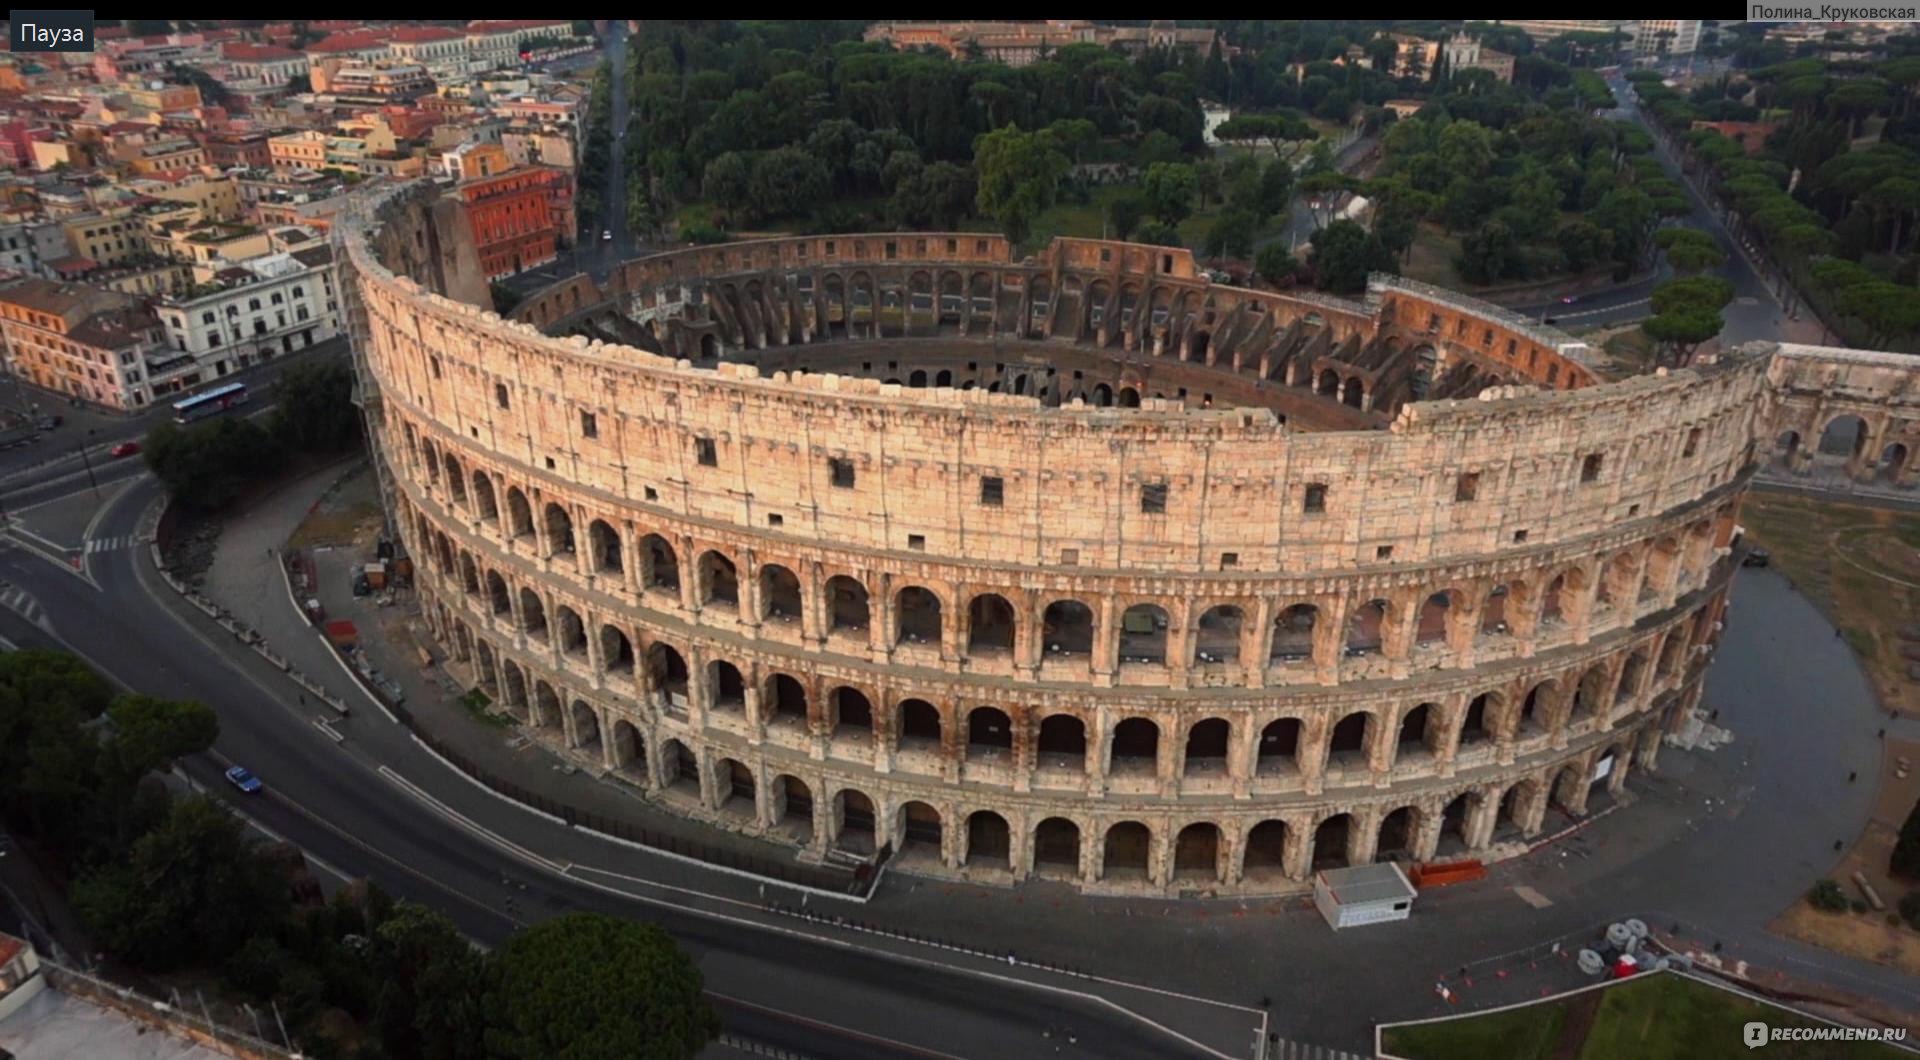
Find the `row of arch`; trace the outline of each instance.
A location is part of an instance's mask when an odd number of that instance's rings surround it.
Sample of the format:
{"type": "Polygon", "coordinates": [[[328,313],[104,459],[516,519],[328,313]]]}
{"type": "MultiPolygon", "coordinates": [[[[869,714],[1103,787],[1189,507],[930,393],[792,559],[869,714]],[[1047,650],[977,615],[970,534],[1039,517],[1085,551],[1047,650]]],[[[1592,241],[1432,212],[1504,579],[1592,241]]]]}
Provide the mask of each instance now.
{"type": "MultiPolygon", "coordinates": [[[[1010,670],[1076,662],[1102,671],[1121,667],[1338,669],[1342,660],[1375,655],[1403,658],[1432,647],[1463,654],[1506,638],[1550,640],[1561,629],[1575,640],[1604,628],[1589,619],[1606,616],[1623,625],[1709,580],[1715,522],[1702,517],[1684,530],[1560,568],[1543,585],[1518,578],[1472,589],[1452,586],[1418,596],[1405,591],[1346,604],[1346,612],[1330,618],[1323,602],[1237,597],[1229,601],[1078,598],[1074,595],[980,590],[965,596],[948,585],[902,585],[877,602],[860,576],[837,571],[808,586],[792,566],[765,559],[745,579],[728,552],[708,547],[683,573],[680,547],[659,533],[622,532],[605,518],[592,518],[578,536],[573,512],[557,502],[544,503],[537,521],[525,491],[509,486],[503,508],[490,475],[475,470],[469,480],[450,453],[444,463],[449,503],[473,510],[514,548],[529,547],[551,559],[567,558],[601,590],[623,587],[656,603],[736,618],[777,639],[834,643],[864,653],[934,645],[943,660],[1002,665],[1010,670]]],[[[489,597],[497,614],[517,611],[505,574],[485,567],[417,510],[413,512],[419,552],[444,571],[457,571],[464,591],[489,597]]],[[[522,589],[521,625],[533,632],[545,625],[545,605],[522,589]]],[[[429,445],[423,452],[430,484],[442,462],[429,445]]]]}

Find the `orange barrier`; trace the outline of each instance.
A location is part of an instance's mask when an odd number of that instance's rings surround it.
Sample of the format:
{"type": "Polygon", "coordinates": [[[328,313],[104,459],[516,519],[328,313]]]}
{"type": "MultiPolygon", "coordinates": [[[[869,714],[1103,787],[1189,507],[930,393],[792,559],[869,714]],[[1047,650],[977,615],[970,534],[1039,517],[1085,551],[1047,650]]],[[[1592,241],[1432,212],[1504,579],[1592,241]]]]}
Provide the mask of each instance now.
{"type": "Polygon", "coordinates": [[[1409,874],[1410,881],[1418,888],[1434,887],[1479,880],[1486,877],[1487,869],[1479,859],[1463,859],[1454,861],[1417,864],[1409,874]]]}

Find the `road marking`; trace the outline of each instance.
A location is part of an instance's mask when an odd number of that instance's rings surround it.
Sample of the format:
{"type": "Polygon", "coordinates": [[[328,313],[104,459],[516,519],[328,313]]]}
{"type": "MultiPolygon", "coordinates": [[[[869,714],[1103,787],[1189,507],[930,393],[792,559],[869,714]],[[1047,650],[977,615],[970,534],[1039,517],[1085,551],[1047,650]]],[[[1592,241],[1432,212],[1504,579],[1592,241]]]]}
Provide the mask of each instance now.
{"type": "Polygon", "coordinates": [[[1519,898],[1534,908],[1543,909],[1553,905],[1552,901],[1532,887],[1524,885],[1516,885],[1511,888],[1519,898]]]}
{"type": "Polygon", "coordinates": [[[1356,1054],[1331,1047],[1276,1038],[1276,1050],[1270,1053],[1270,1060],[1367,1060],[1362,1054],[1356,1054]]]}
{"type": "Polygon", "coordinates": [[[88,539],[85,544],[85,552],[89,554],[116,550],[134,545],[137,540],[137,535],[131,534],[126,534],[109,537],[88,539]]]}
{"type": "Polygon", "coordinates": [[[386,765],[376,767],[379,774],[436,813],[481,839],[520,859],[533,863],[557,875],[566,875],[567,867],[523,847],[505,838],[487,830],[434,797],[386,765]]]}
{"type": "Polygon", "coordinates": [[[0,582],[6,587],[0,591],[0,606],[12,611],[36,626],[49,632],[53,631],[52,623],[36,597],[22,587],[0,582]]]}
{"type": "MultiPolygon", "coordinates": [[[[706,995],[723,1004],[745,1009],[773,1018],[868,1043],[886,1047],[931,1060],[966,1060],[958,1055],[916,1046],[890,1038],[859,1031],[839,1025],[750,1002],[707,989],[706,995]]],[[[791,1055],[782,1050],[779,1054],[767,1052],[751,1043],[733,1047],[763,1055],[791,1055]]]]}

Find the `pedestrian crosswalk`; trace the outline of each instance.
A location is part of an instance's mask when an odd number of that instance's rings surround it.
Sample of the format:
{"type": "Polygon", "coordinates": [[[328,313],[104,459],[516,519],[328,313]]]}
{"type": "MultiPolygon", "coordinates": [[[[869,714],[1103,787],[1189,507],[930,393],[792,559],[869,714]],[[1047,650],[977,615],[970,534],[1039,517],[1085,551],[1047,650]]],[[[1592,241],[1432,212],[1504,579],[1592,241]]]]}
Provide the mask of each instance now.
{"type": "Polygon", "coordinates": [[[1272,1037],[1264,1054],[1265,1060],[1365,1060],[1365,1056],[1330,1047],[1272,1037]]]}
{"type": "Polygon", "coordinates": [[[88,554],[116,550],[134,545],[137,540],[137,535],[131,534],[126,534],[114,536],[88,539],[85,550],[88,554]]]}
{"type": "Polygon", "coordinates": [[[33,595],[20,587],[0,582],[0,606],[13,611],[29,621],[45,629],[52,629],[51,624],[39,602],[33,595]]]}

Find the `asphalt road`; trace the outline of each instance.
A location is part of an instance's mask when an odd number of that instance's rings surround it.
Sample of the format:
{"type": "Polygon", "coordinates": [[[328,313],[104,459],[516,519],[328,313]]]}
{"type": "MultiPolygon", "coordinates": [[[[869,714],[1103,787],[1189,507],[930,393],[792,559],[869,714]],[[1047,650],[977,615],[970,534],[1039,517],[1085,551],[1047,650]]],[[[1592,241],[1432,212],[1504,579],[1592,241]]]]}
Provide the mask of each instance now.
{"type": "MultiPolygon", "coordinates": [[[[1158,1057],[1185,1055],[1174,1040],[1149,1033],[1122,1015],[1060,996],[818,941],[802,932],[765,930],[654,903],[645,904],[542,871],[492,839],[470,830],[448,808],[412,796],[354,750],[355,742],[384,738],[381,759],[397,762],[408,741],[396,726],[374,716],[349,720],[354,743],[339,745],[314,722],[318,709],[289,703],[291,685],[248,653],[235,657],[174,617],[136,566],[149,563],[142,549],[122,549],[89,557],[94,586],[20,549],[0,550],[0,578],[35,595],[55,629],[71,635],[90,660],[121,683],[151,694],[199,699],[214,707],[222,721],[217,753],[183,764],[187,775],[225,798],[232,794],[220,777],[224,761],[241,761],[269,781],[265,795],[241,799],[244,811],[266,828],[299,844],[329,873],[372,878],[395,894],[440,908],[474,939],[496,944],[518,924],[579,908],[658,922],[683,943],[700,963],[711,991],[731,1000],[720,1009],[730,1034],[817,1056],[1011,1056],[1158,1057]]],[[[130,534],[160,487],[148,478],[113,500],[100,522],[102,536],[130,534]]],[[[400,773],[453,786],[435,797],[487,800],[418,750],[400,773]]],[[[0,612],[0,633],[28,645],[45,636],[12,612],[0,612]]]]}
{"type": "MultiPolygon", "coordinates": [[[[42,434],[36,442],[0,451],[0,500],[12,507],[21,506],[11,492],[29,485],[64,479],[76,473],[83,475],[87,460],[97,468],[111,462],[110,450],[121,442],[142,440],[151,428],[171,418],[171,403],[159,403],[138,414],[123,416],[67,407],[56,395],[33,388],[21,388],[47,412],[61,414],[67,421],[59,428],[42,434]]],[[[347,356],[348,344],[343,335],[248,370],[225,377],[220,382],[243,382],[249,385],[253,408],[263,407],[261,397],[288,367],[347,356]]]]}

